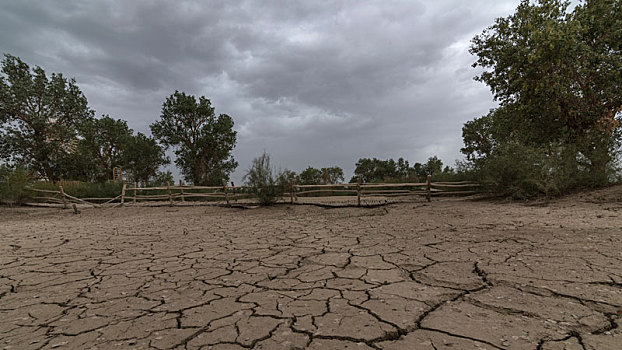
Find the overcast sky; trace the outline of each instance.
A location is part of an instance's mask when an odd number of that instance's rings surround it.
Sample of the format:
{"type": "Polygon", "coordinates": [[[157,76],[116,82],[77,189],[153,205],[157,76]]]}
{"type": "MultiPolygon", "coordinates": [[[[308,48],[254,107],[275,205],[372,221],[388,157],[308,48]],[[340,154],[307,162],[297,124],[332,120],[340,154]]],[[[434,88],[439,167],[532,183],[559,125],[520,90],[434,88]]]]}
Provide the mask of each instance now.
{"type": "Polygon", "coordinates": [[[276,166],[299,171],[310,165],[317,168],[338,165],[345,169],[348,181],[360,157],[396,158],[403,157],[411,162],[424,162],[429,156],[437,155],[449,166],[461,157],[461,128],[464,122],[487,113],[494,103],[487,86],[472,80],[479,72],[470,66],[476,59],[467,52],[471,38],[493,23],[495,18],[510,15],[518,4],[519,0],[356,1],[48,1],[4,0],[0,2],[0,52],[18,56],[31,65],[41,65],[48,73],[59,72],[75,79],[98,116],[104,114],[123,119],[135,130],[150,134],[148,125],[159,118],[162,102],[176,90],[209,98],[217,112],[233,116],[239,136],[234,155],[240,165],[232,178],[238,182],[254,157],[266,150],[276,166]]]}

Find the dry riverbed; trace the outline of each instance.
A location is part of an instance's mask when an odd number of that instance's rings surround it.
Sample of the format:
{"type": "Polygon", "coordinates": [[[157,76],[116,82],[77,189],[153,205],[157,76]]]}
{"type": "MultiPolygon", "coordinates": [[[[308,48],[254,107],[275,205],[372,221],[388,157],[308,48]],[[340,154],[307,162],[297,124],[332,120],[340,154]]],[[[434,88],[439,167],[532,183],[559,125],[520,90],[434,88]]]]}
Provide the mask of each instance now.
{"type": "Polygon", "coordinates": [[[622,186],[560,199],[548,204],[472,201],[450,199],[425,203],[404,203],[372,208],[321,208],[313,206],[281,205],[270,208],[242,209],[211,207],[133,207],[83,210],[78,216],[66,209],[0,208],[0,349],[343,349],[595,349],[622,349],[622,186]]]}

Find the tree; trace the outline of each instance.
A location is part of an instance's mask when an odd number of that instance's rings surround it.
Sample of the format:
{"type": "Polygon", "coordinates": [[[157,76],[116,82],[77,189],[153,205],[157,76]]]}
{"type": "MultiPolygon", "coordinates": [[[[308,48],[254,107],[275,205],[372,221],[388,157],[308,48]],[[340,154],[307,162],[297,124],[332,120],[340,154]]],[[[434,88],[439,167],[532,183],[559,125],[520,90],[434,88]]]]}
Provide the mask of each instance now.
{"type": "Polygon", "coordinates": [[[444,167],[442,173],[445,174],[456,174],[455,169],[452,168],[448,166],[445,166],[445,169],[444,167]]]}
{"type": "Polygon", "coordinates": [[[466,155],[467,160],[473,162],[477,162],[488,157],[496,147],[503,137],[498,130],[493,131],[493,123],[503,117],[502,108],[490,110],[489,114],[465,123],[462,129],[462,134],[464,146],[460,151],[466,155]],[[498,112],[499,116],[495,116],[498,112]]]}
{"type": "Polygon", "coordinates": [[[173,176],[171,171],[157,171],[155,175],[152,177],[148,183],[149,186],[154,186],[156,187],[161,186],[165,186],[168,184],[173,184],[174,182],[173,176]]]}
{"type": "Polygon", "coordinates": [[[343,169],[338,166],[332,166],[334,167],[323,168],[320,170],[322,175],[322,180],[324,184],[336,184],[345,181],[344,176],[343,169]]]}
{"type": "Polygon", "coordinates": [[[427,162],[424,164],[417,162],[413,165],[413,167],[409,169],[410,174],[418,180],[416,181],[425,181],[428,175],[438,174],[442,173],[443,167],[442,169],[443,164],[441,160],[437,156],[433,156],[428,158],[427,162]]]}
{"type": "MultiPolygon", "coordinates": [[[[489,86],[500,106],[486,116],[467,123],[462,130],[465,146],[462,151],[482,169],[498,149],[503,149],[503,156],[496,159],[507,159],[512,148],[503,145],[509,143],[529,147],[535,156],[528,158],[539,160],[531,166],[540,166],[544,163],[562,165],[577,174],[587,171],[596,182],[606,182],[615,151],[619,145],[622,77],[622,13],[622,0],[588,1],[575,7],[573,11],[568,10],[569,2],[556,0],[540,0],[533,3],[523,0],[514,13],[506,18],[498,18],[494,24],[472,40],[471,52],[479,57],[474,65],[482,67],[484,72],[476,78],[489,86]]],[[[551,168],[547,173],[562,173],[551,168]]]]}
{"type": "Polygon", "coordinates": [[[432,175],[437,174],[442,172],[442,168],[443,164],[441,160],[436,156],[432,156],[434,157],[429,157],[427,162],[426,163],[423,167],[424,168],[427,175],[432,175]]]}
{"type": "Polygon", "coordinates": [[[298,183],[304,185],[317,185],[321,184],[323,180],[322,175],[322,171],[318,169],[309,166],[298,175],[298,183]]]}
{"type": "Polygon", "coordinates": [[[82,137],[79,143],[79,148],[82,153],[88,155],[88,159],[92,160],[91,168],[94,179],[99,182],[104,182],[113,178],[113,169],[116,167],[124,167],[125,160],[129,160],[127,155],[123,154],[128,150],[132,136],[133,130],[129,128],[126,121],[119,119],[114,119],[106,115],[99,119],[90,118],[82,122],[78,128],[82,137]]]}
{"type": "Polygon", "coordinates": [[[427,175],[427,171],[423,164],[416,162],[411,169],[415,175],[418,181],[423,181],[426,179],[427,175]]]}
{"type": "Polygon", "coordinates": [[[77,140],[77,125],[92,116],[92,112],[88,107],[87,100],[78,87],[74,79],[67,79],[61,74],[52,73],[49,78],[43,69],[37,66],[32,69],[18,57],[6,54],[2,64],[2,75],[0,75],[0,124],[3,128],[0,132],[0,157],[10,163],[19,163],[26,166],[32,171],[55,181],[66,175],[75,156],[77,140]]]}
{"type": "Polygon", "coordinates": [[[156,140],[152,137],[148,137],[139,132],[128,139],[123,155],[123,166],[128,172],[131,178],[136,182],[146,183],[158,176],[158,169],[162,166],[167,164],[171,161],[165,154],[161,146],[157,144],[156,140]]]}
{"type": "Polygon", "coordinates": [[[405,158],[400,157],[397,162],[396,170],[397,174],[398,177],[402,179],[406,179],[410,177],[411,173],[411,168],[410,168],[408,160],[403,159],[405,158]]]}
{"type": "Polygon", "coordinates": [[[156,139],[166,147],[174,147],[176,157],[175,164],[180,168],[185,180],[197,185],[217,185],[221,183],[221,179],[228,179],[230,174],[238,165],[231,154],[236,142],[236,133],[233,129],[234,123],[232,118],[225,114],[215,115],[210,100],[202,96],[198,100],[193,96],[176,91],[163,102],[160,120],[150,125],[152,132],[156,139]]]}
{"type": "Polygon", "coordinates": [[[375,158],[372,159],[368,158],[361,158],[356,162],[355,177],[360,176],[363,182],[379,182],[397,178],[398,176],[397,167],[396,162],[392,159],[386,160],[382,160],[375,158]]]}
{"type": "Polygon", "coordinates": [[[67,178],[89,181],[105,182],[112,179],[114,167],[121,167],[132,181],[146,183],[156,176],[158,170],[161,166],[169,163],[169,158],[165,156],[164,150],[153,137],[148,137],[141,133],[134,135],[132,130],[128,126],[126,121],[103,116],[101,119],[89,118],[79,126],[80,138],[67,178]]]}

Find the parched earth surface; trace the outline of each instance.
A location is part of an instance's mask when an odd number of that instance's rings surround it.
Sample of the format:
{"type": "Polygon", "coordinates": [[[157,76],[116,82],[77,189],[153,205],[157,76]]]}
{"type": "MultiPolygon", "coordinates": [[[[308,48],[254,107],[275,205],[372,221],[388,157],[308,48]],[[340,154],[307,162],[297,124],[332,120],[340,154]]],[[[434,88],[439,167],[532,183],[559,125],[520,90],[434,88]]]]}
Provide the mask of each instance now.
{"type": "Polygon", "coordinates": [[[130,207],[110,209],[83,209],[80,215],[60,209],[0,209],[0,349],[396,349],[595,349],[622,349],[622,186],[591,193],[572,196],[546,204],[456,200],[395,204],[382,207],[326,209],[313,206],[285,205],[247,210],[213,207],[130,207]]]}

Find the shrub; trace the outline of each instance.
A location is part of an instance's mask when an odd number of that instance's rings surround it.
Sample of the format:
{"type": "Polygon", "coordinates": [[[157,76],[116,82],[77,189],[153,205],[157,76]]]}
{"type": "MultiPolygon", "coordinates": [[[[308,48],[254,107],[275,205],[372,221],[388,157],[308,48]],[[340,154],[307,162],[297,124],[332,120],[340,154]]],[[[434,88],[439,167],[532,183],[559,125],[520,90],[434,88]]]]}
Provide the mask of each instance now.
{"type": "Polygon", "coordinates": [[[31,182],[31,178],[28,173],[24,168],[19,167],[12,169],[4,165],[0,167],[0,202],[5,203],[11,206],[14,204],[21,204],[31,197],[31,191],[28,190],[28,186],[31,182]]]}
{"type": "Polygon", "coordinates": [[[274,175],[274,171],[270,164],[270,155],[264,152],[260,157],[253,159],[251,166],[244,177],[245,184],[249,187],[251,192],[257,196],[258,200],[261,205],[271,205],[276,203],[278,197],[283,195],[282,188],[278,185],[274,175]]]}
{"type": "Polygon", "coordinates": [[[605,185],[611,175],[607,172],[595,171],[591,162],[579,152],[574,145],[562,144],[553,144],[548,147],[531,147],[515,142],[508,142],[497,146],[496,150],[478,164],[477,171],[478,178],[487,189],[496,194],[521,199],[533,198],[540,196],[552,197],[583,189],[595,188],[605,185]]]}

